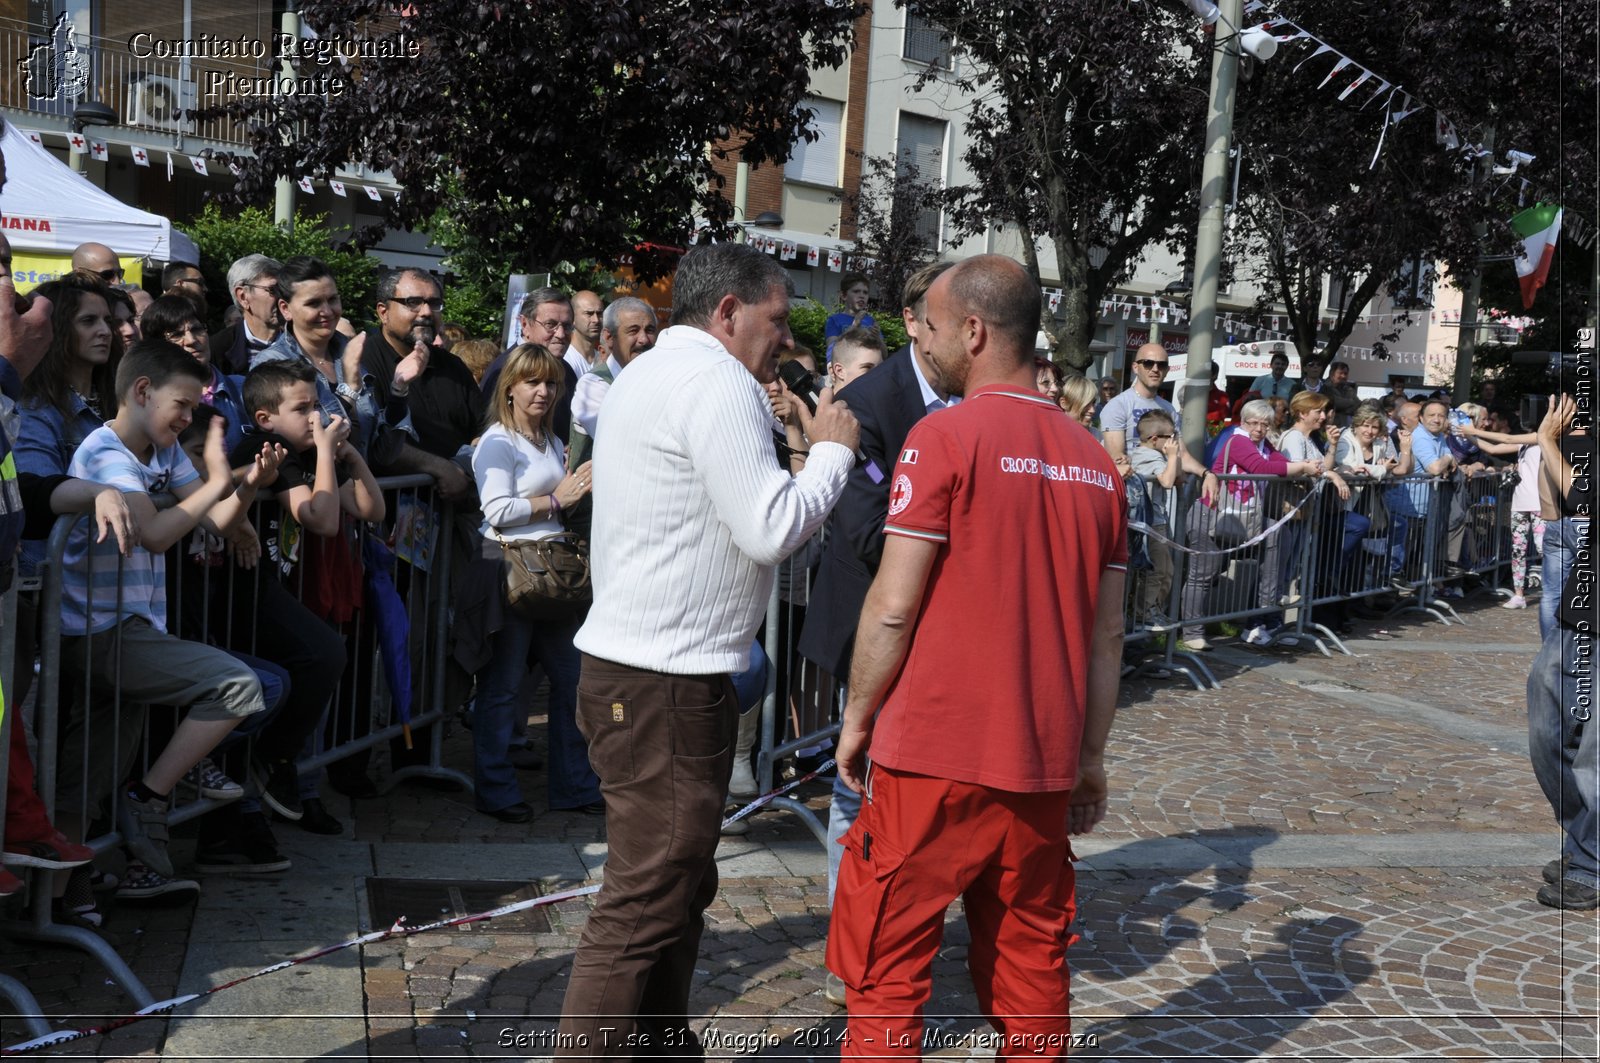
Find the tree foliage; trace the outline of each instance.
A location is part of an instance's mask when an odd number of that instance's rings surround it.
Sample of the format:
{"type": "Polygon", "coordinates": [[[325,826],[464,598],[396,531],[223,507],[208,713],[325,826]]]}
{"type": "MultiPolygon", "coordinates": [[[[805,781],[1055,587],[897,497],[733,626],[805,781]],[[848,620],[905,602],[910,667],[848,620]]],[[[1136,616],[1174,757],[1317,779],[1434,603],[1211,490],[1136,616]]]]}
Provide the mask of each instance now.
{"type": "Polygon", "coordinates": [[[322,259],[334,274],[347,318],[361,325],[371,322],[378,263],[352,246],[348,240],[337,240],[325,214],[309,215],[296,212],[292,232],[276,226],[269,212],[251,206],[231,213],[212,202],[190,224],[178,226],[201,249],[200,267],[207,285],[207,297],[214,319],[210,325],[219,327],[222,311],[233,302],[226,281],[227,270],[236,259],[257,252],[281,261],[302,254],[322,259]]]}
{"type": "Polygon", "coordinates": [[[918,167],[907,158],[896,159],[891,156],[862,157],[860,186],[841,195],[842,217],[854,222],[856,234],[853,247],[861,271],[869,278],[882,307],[898,308],[906,280],[917,270],[939,258],[937,234],[926,222],[938,212],[943,189],[923,176],[918,167]]]}
{"type": "Polygon", "coordinates": [[[1592,71],[1593,19],[1585,30],[1553,0],[1507,5],[1464,5],[1447,0],[1416,0],[1403,8],[1344,0],[1286,0],[1274,7],[1357,63],[1331,74],[1339,57],[1303,40],[1286,44],[1272,61],[1256,65],[1241,89],[1235,117],[1235,144],[1242,153],[1241,201],[1231,243],[1231,259],[1254,264],[1254,279],[1263,287],[1262,308],[1275,301],[1286,306],[1291,337],[1303,356],[1322,344],[1337,349],[1376,295],[1397,294],[1416,263],[1444,262],[1459,280],[1473,269],[1480,254],[1509,255],[1513,249],[1507,220],[1516,210],[1523,174],[1558,196],[1561,184],[1585,171],[1593,188],[1593,115],[1586,149],[1549,135],[1562,77],[1560,51],[1586,32],[1592,71]],[[1473,179],[1473,146],[1492,140],[1498,160],[1511,147],[1540,157],[1516,178],[1473,179]],[[1390,93],[1377,91],[1384,80],[1402,88],[1392,99],[1396,111],[1407,96],[1427,106],[1388,128],[1390,93]],[[1434,108],[1453,118],[1462,147],[1449,151],[1436,141],[1434,108]],[[1342,309],[1325,308],[1324,276],[1344,295],[1342,309]],[[1363,67],[1377,74],[1339,100],[1363,67]]]}
{"type": "MultiPolygon", "coordinates": [[[[226,110],[248,125],[253,156],[240,156],[236,197],[258,203],[279,175],[325,175],[354,161],[394,175],[404,195],[385,204],[389,225],[412,227],[429,219],[453,191],[460,221],[519,271],[592,257],[611,265],[642,241],[684,243],[697,211],[716,229],[725,231],[732,213],[713,168],[713,156],[740,148],[748,161],[784,160],[795,140],[816,138],[803,102],[811,64],[837,65],[847,53],[852,22],[862,9],[850,3],[773,0],[758,5],[732,0],[621,0],[592,4],[528,0],[439,0],[397,8],[390,0],[302,0],[301,17],[325,39],[418,42],[420,54],[361,59],[339,94],[266,96],[232,101],[226,110]]],[[[635,253],[635,269],[657,273],[671,264],[635,253]]]]}
{"type": "MultiPolygon", "coordinates": [[[[970,147],[964,158],[975,180],[948,190],[951,220],[960,233],[979,234],[992,222],[1010,222],[1020,236],[1025,263],[1037,279],[1041,274],[1036,250],[1039,240],[1052,242],[1062,292],[1060,325],[1043,315],[1056,360],[1081,371],[1087,368],[1100,300],[1129,275],[1148,245],[1158,241],[1179,242],[1193,220],[1200,134],[1207,94],[1208,56],[1198,20],[1185,8],[1107,0],[1059,0],[1049,5],[1001,0],[913,0],[915,11],[951,35],[960,85],[976,95],[965,117],[970,147]]],[[[929,70],[925,83],[947,75],[929,70]]]]}

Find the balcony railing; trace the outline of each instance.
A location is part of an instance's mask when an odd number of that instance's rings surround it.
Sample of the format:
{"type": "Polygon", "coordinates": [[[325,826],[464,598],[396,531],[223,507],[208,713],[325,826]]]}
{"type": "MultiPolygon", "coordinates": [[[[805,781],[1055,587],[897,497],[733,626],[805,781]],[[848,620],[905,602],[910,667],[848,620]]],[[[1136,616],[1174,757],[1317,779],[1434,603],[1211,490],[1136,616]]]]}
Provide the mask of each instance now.
{"type": "Polygon", "coordinates": [[[0,106],[69,119],[76,105],[93,100],[113,108],[121,126],[236,145],[245,144],[243,127],[223,116],[196,123],[186,112],[223,103],[236,94],[233,87],[275,74],[270,56],[261,60],[197,58],[185,61],[139,56],[127,41],[74,34],[69,42],[64,33],[54,37],[39,29],[11,19],[0,19],[0,106]]]}

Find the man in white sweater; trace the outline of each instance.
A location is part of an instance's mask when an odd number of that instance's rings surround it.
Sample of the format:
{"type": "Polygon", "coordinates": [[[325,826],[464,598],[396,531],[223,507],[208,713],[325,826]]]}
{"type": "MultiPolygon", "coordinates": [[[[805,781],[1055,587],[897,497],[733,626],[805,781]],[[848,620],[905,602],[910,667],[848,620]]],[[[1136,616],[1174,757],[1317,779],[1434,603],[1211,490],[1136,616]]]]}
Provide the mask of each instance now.
{"type": "Polygon", "coordinates": [[[729,676],[745,668],[752,639],[772,592],[775,564],[817,531],[842,491],[858,440],[857,421],[825,392],[814,417],[802,417],[811,448],[805,469],[793,477],[777,463],[764,384],[776,377],[778,353],[794,344],[787,324],[791,283],[778,263],[743,244],[698,246],[682,259],[675,279],[673,323],[614,383],[600,412],[594,455],[592,562],[595,603],[574,642],[583,654],[577,714],[607,806],[608,852],[604,882],[575,958],[564,1004],[558,1058],[622,1059],[659,1054],[701,1055],[686,1013],[705,909],[716,894],[715,856],[723,801],[732,765],[738,707],[729,676]]]}

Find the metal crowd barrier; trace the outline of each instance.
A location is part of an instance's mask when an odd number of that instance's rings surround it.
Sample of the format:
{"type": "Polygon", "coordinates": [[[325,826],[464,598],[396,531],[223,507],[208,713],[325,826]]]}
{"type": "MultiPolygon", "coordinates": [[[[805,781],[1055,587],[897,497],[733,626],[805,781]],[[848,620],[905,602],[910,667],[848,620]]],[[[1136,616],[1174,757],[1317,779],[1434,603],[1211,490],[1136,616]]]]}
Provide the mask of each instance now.
{"type": "MultiPolygon", "coordinates": [[[[330,637],[345,641],[347,665],[315,734],[319,742],[296,762],[302,774],[427,727],[426,762],[399,767],[388,776],[390,784],[415,774],[446,778],[471,791],[471,778],[442,765],[443,727],[467,691],[450,687],[446,640],[450,625],[451,574],[461,547],[452,505],[434,494],[431,476],[412,475],[379,479],[388,512],[381,529],[357,522],[347,525],[346,547],[374,575],[381,570],[396,589],[401,609],[377,607],[370,577],[342,621],[330,626],[330,637]],[[409,723],[398,718],[381,638],[386,632],[395,658],[404,657],[411,671],[409,723]]],[[[39,666],[32,704],[38,791],[54,823],[100,853],[123,843],[114,816],[122,779],[147,767],[164,744],[149,737],[170,709],[122,704],[120,682],[98,691],[88,675],[64,669],[62,625],[63,558],[70,531],[86,517],[63,516],[55,523],[40,572],[37,614],[21,621],[36,624],[39,666]],[[78,821],[56,818],[61,797],[78,821]],[[72,764],[60,761],[66,740],[76,751],[72,764]],[[62,789],[63,767],[72,786],[62,789]]],[[[259,504],[250,516],[264,550],[255,570],[195,562],[199,530],[168,551],[168,632],[250,655],[260,639],[252,616],[242,616],[233,609],[247,589],[259,593],[280,548],[301,544],[294,589],[302,600],[320,589],[306,578],[307,537],[269,538],[268,514],[259,504]]],[[[0,931],[15,937],[73,946],[93,956],[139,1007],[154,1001],[149,992],[104,939],[87,929],[54,922],[49,872],[35,872],[26,919],[0,922],[0,931]]],[[[181,784],[171,794],[169,825],[191,820],[224,804],[181,784]]],[[[115,575],[89,570],[87,579],[117,580],[120,614],[121,558],[115,575]]],[[[113,637],[113,654],[121,655],[121,625],[113,637]]],[[[8,707],[7,721],[22,710],[21,698],[8,707]]],[[[247,773],[232,776],[251,793],[247,773]]],[[[232,737],[212,753],[219,762],[232,737]]],[[[32,662],[5,671],[8,680],[32,662]]],[[[8,623],[7,641],[17,637],[8,623]]]]}

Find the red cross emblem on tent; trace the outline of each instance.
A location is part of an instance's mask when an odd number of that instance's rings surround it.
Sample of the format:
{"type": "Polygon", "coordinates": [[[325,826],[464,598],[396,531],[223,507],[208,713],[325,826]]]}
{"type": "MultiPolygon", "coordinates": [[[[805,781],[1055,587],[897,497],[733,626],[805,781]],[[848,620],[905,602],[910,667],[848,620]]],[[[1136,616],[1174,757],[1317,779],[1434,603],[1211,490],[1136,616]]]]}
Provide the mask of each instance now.
{"type": "Polygon", "coordinates": [[[72,152],[81,153],[85,150],[85,142],[83,137],[74,133],[68,140],[72,152]]]}

